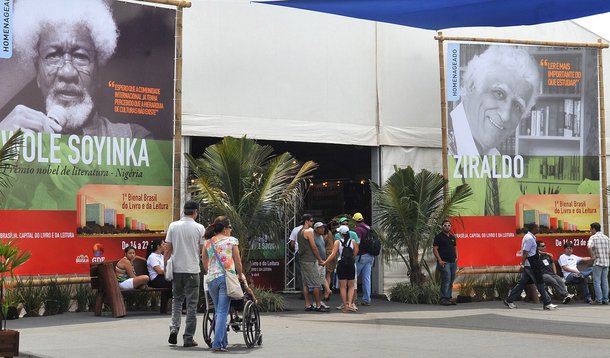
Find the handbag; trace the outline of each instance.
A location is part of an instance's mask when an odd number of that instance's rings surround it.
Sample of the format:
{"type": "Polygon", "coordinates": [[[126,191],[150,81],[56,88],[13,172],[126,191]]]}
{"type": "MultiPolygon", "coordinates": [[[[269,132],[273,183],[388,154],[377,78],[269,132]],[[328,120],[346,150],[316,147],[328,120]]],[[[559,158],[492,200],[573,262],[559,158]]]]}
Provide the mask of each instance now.
{"type": "Polygon", "coordinates": [[[227,295],[232,299],[243,299],[244,293],[241,287],[237,274],[230,272],[225,269],[221,259],[217,252],[215,245],[214,246],[214,254],[215,254],[219,264],[225,272],[225,278],[227,295]]]}
{"type": "Polygon", "coordinates": [[[172,281],[173,279],[173,267],[172,258],[169,258],[167,262],[165,268],[165,272],[164,276],[166,281],[172,281]]]}

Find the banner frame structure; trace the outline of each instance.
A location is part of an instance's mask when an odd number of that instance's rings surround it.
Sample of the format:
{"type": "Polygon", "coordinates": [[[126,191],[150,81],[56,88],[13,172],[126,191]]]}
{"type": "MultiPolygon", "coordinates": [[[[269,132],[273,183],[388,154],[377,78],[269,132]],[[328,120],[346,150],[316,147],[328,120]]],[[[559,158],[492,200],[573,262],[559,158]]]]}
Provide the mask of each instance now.
{"type": "MultiPolygon", "coordinates": [[[[599,158],[600,162],[601,192],[603,229],[605,233],[609,233],[608,216],[606,162],[605,123],[605,116],[603,78],[602,50],[609,47],[609,44],[603,43],[601,38],[596,43],[561,42],[489,38],[465,37],[444,36],[442,32],[438,32],[434,39],[438,41],[439,55],[439,63],[441,106],[442,158],[443,177],[448,181],[448,163],[447,159],[448,151],[447,106],[447,102],[445,98],[446,90],[444,47],[444,41],[488,43],[494,43],[518,45],[530,45],[564,47],[597,48],[598,61],[598,99],[599,117],[598,115],[600,138],[600,149],[599,158]]],[[[448,190],[448,183],[445,186],[445,200],[447,200],[448,190]]]]}
{"type": "Polygon", "coordinates": [[[176,27],[175,32],[176,36],[175,45],[175,59],[174,114],[174,155],[173,184],[173,203],[172,218],[174,221],[180,219],[182,192],[183,187],[182,178],[182,133],[181,129],[182,123],[182,57],[183,29],[183,8],[191,8],[191,2],[184,0],[139,0],[143,2],[175,6],[176,8],[176,27]]]}

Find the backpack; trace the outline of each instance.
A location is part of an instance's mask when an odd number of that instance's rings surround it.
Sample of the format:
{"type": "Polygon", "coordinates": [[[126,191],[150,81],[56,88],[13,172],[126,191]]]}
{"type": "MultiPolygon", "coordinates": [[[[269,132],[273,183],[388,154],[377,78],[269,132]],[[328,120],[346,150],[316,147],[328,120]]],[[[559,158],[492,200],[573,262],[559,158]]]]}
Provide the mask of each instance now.
{"type": "Polygon", "coordinates": [[[355,264],[354,253],[353,249],[350,245],[352,239],[347,239],[346,241],[343,237],[340,241],[343,248],[341,254],[341,258],[339,262],[342,265],[353,265],[355,264]]]}
{"type": "Polygon", "coordinates": [[[363,252],[369,254],[373,256],[379,256],[381,249],[381,243],[377,235],[370,227],[366,226],[366,233],[361,241],[360,246],[363,252]]]}

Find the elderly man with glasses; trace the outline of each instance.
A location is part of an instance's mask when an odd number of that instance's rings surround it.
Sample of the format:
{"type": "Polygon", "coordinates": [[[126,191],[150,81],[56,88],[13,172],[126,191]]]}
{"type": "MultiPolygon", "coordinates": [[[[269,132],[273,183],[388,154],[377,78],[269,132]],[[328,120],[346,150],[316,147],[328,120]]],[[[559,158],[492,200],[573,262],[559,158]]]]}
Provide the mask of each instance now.
{"type": "Polygon", "coordinates": [[[540,260],[542,264],[541,270],[544,283],[548,286],[552,286],[562,297],[562,303],[565,304],[569,303],[572,299],[574,295],[569,293],[565,284],[562,278],[558,275],[557,275],[552,254],[546,252],[546,244],[538,239],[536,242],[540,256],[540,260]]]}
{"type": "Polygon", "coordinates": [[[451,224],[449,220],[445,219],[442,223],[442,231],[434,238],[433,247],[434,255],[437,261],[437,270],[439,270],[441,274],[440,299],[440,304],[446,306],[455,305],[455,302],[451,300],[452,296],[452,287],[455,279],[457,268],[457,261],[458,255],[456,245],[456,237],[451,232],[451,224]]]}
{"type": "Polygon", "coordinates": [[[96,77],[100,68],[113,56],[117,43],[118,31],[110,9],[104,1],[97,0],[83,1],[49,0],[43,1],[21,0],[15,3],[14,18],[14,36],[15,50],[22,59],[32,62],[36,71],[36,82],[44,102],[41,108],[31,108],[22,104],[16,105],[0,123],[0,130],[14,130],[21,128],[27,131],[98,136],[145,138],[150,137],[150,132],[140,125],[134,124],[114,123],[97,113],[94,103],[97,84],[96,77]]]}

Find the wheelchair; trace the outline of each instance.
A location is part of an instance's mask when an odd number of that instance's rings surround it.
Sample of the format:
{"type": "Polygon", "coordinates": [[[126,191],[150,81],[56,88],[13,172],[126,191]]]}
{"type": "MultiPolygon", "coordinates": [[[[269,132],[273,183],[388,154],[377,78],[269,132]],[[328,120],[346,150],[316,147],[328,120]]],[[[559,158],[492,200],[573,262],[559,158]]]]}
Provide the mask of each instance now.
{"type": "MultiPolygon", "coordinates": [[[[263,338],[261,330],[259,310],[253,300],[246,294],[242,300],[231,300],[231,305],[229,311],[230,318],[227,322],[227,331],[233,330],[236,334],[242,332],[245,343],[248,348],[253,348],[255,345],[262,346],[263,338]]],[[[215,322],[214,315],[215,311],[213,302],[206,289],[205,293],[206,301],[206,308],[203,323],[203,337],[206,344],[211,348],[214,336],[215,322]]]]}

